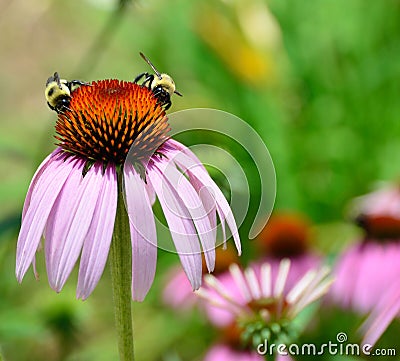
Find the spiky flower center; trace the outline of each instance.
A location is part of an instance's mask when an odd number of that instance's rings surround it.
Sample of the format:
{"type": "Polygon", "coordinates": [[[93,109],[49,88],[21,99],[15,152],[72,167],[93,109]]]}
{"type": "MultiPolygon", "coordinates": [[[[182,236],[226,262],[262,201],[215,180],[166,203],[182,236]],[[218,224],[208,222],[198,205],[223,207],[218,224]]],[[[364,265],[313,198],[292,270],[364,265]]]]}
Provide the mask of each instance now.
{"type": "Polygon", "coordinates": [[[267,340],[270,342],[280,342],[287,341],[290,334],[293,330],[287,317],[286,313],[289,305],[285,299],[277,299],[273,297],[266,297],[258,299],[254,299],[246,304],[252,312],[250,316],[244,317],[241,321],[241,326],[243,330],[242,335],[242,342],[247,345],[253,345],[254,348],[263,341],[261,340],[267,340]]]}
{"type": "Polygon", "coordinates": [[[252,300],[246,304],[256,315],[267,310],[269,317],[273,318],[276,315],[281,315],[285,310],[288,305],[285,299],[277,299],[273,297],[269,297],[267,298],[263,298],[252,300]]]}
{"type": "Polygon", "coordinates": [[[257,244],[261,249],[263,251],[274,257],[282,259],[287,257],[289,258],[304,255],[307,251],[309,247],[310,235],[310,229],[307,221],[301,217],[295,214],[282,213],[272,217],[263,231],[262,231],[257,240],[257,244]]]}
{"type": "Polygon", "coordinates": [[[130,82],[115,80],[101,80],[80,87],[72,93],[72,97],[69,108],[66,112],[59,114],[56,126],[56,137],[59,141],[58,145],[68,152],[85,157],[89,161],[101,161],[107,163],[123,164],[132,146],[130,155],[138,162],[146,161],[167,138],[169,128],[165,111],[153,94],[151,90],[130,82]]]}
{"type": "Polygon", "coordinates": [[[400,238],[400,219],[389,215],[365,215],[361,214],[356,220],[357,224],[365,231],[365,241],[371,241],[377,243],[394,242],[398,243],[400,238]]]}

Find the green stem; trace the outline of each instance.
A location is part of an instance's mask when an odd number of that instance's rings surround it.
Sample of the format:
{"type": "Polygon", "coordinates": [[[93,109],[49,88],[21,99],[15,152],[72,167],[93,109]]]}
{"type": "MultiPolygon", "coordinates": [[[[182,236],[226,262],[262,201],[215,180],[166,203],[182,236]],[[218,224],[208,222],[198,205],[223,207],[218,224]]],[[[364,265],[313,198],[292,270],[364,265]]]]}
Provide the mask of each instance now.
{"type": "Polygon", "coordinates": [[[132,322],[131,297],[131,278],[132,266],[129,221],[127,213],[125,208],[122,191],[122,174],[118,171],[118,199],[116,216],[113,235],[109,257],[111,269],[113,297],[114,301],[114,309],[120,361],[134,361],[133,331],[132,322]]]}

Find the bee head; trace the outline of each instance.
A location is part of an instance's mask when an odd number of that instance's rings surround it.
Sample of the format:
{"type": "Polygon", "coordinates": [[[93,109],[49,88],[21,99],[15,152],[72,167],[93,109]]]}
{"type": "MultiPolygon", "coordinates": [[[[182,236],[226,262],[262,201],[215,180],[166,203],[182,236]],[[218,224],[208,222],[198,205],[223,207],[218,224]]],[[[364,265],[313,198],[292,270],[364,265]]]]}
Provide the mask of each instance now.
{"type": "Polygon", "coordinates": [[[169,75],[164,73],[160,73],[149,59],[141,52],[140,51],[140,56],[148,63],[155,73],[156,75],[154,78],[152,85],[152,89],[158,86],[162,87],[165,91],[167,91],[170,96],[174,93],[180,96],[182,96],[182,94],[176,90],[175,84],[173,80],[169,75]]]}
{"type": "Polygon", "coordinates": [[[155,77],[154,80],[154,86],[161,86],[164,90],[168,92],[170,96],[175,92],[175,84],[172,78],[167,74],[160,74],[160,77],[155,77]]]}

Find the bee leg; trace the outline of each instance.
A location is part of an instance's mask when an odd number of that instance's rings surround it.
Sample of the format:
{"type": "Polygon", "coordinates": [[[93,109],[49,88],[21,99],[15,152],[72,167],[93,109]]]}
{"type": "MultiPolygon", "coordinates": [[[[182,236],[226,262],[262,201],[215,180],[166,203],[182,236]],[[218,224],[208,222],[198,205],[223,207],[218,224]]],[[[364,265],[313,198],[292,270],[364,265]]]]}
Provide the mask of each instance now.
{"type": "Polygon", "coordinates": [[[68,106],[63,105],[60,109],[55,109],[55,111],[59,114],[64,114],[68,111],[72,111],[71,110],[68,106]]]}
{"type": "Polygon", "coordinates": [[[167,110],[171,107],[172,103],[169,99],[168,101],[166,101],[164,105],[164,109],[167,110]]]}
{"type": "Polygon", "coordinates": [[[142,73],[135,77],[134,81],[133,82],[133,83],[137,83],[139,80],[145,76],[146,78],[150,75],[146,72],[142,73]]]}
{"type": "Polygon", "coordinates": [[[72,86],[71,87],[75,85],[80,85],[78,86],[85,85],[90,85],[89,83],[78,80],[73,80],[68,83],[72,86]]]}
{"type": "Polygon", "coordinates": [[[61,104],[55,109],[58,114],[62,114],[68,111],[71,111],[71,109],[69,108],[71,97],[68,97],[61,100],[61,104]]]}
{"type": "Polygon", "coordinates": [[[148,75],[150,74],[146,73],[147,74],[145,79],[142,84],[142,85],[146,85],[147,84],[148,89],[151,90],[152,90],[151,87],[154,79],[154,75],[152,74],[148,75]]]}
{"type": "Polygon", "coordinates": [[[56,108],[52,106],[48,101],[47,104],[51,110],[56,111],[56,108]]]}
{"type": "Polygon", "coordinates": [[[152,89],[153,91],[154,96],[158,98],[164,98],[163,95],[163,91],[161,87],[159,86],[156,87],[152,89]]]}
{"type": "Polygon", "coordinates": [[[72,80],[66,84],[69,89],[71,93],[76,90],[79,86],[85,85],[86,86],[90,86],[90,84],[85,82],[83,82],[79,80],[72,80]]]}

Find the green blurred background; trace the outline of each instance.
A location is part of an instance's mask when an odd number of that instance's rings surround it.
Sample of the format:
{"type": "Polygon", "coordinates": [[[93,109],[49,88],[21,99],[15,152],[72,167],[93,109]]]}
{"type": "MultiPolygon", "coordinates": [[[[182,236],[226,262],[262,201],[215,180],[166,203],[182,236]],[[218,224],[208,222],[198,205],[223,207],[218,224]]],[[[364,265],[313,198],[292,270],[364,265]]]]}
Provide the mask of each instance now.
{"type": "MultiPolygon", "coordinates": [[[[346,207],[353,197],[368,192],[377,181],[398,179],[400,154],[400,1],[330,0],[291,1],[287,0],[120,1],[98,1],[0,0],[0,7],[0,170],[0,352],[6,361],[115,360],[117,352],[114,332],[109,271],[105,273],[93,295],[85,302],[75,300],[76,273],[70,279],[62,293],[57,295],[48,287],[42,254],[39,258],[40,282],[35,282],[31,271],[20,286],[14,278],[15,248],[23,200],[31,178],[37,166],[54,147],[53,128],[56,117],[47,107],[44,97],[44,82],[55,70],[68,79],[94,80],[108,78],[131,80],[139,73],[150,70],[137,53],[143,51],[160,70],[172,75],[183,98],[174,97],[171,111],[197,107],[217,108],[235,114],[250,124],[263,138],[273,158],[277,175],[276,209],[302,212],[316,224],[317,247],[330,255],[335,255],[353,234],[345,221],[346,207]]],[[[172,255],[161,253],[155,283],[145,303],[134,305],[137,353],[143,361],[160,360],[200,360],[214,337],[204,320],[196,314],[179,315],[163,307],[160,297],[168,266],[179,261],[172,255]]],[[[253,246],[244,238],[244,259],[250,260],[253,246]]],[[[259,190],[256,186],[252,195],[256,200],[259,190]]]]}

